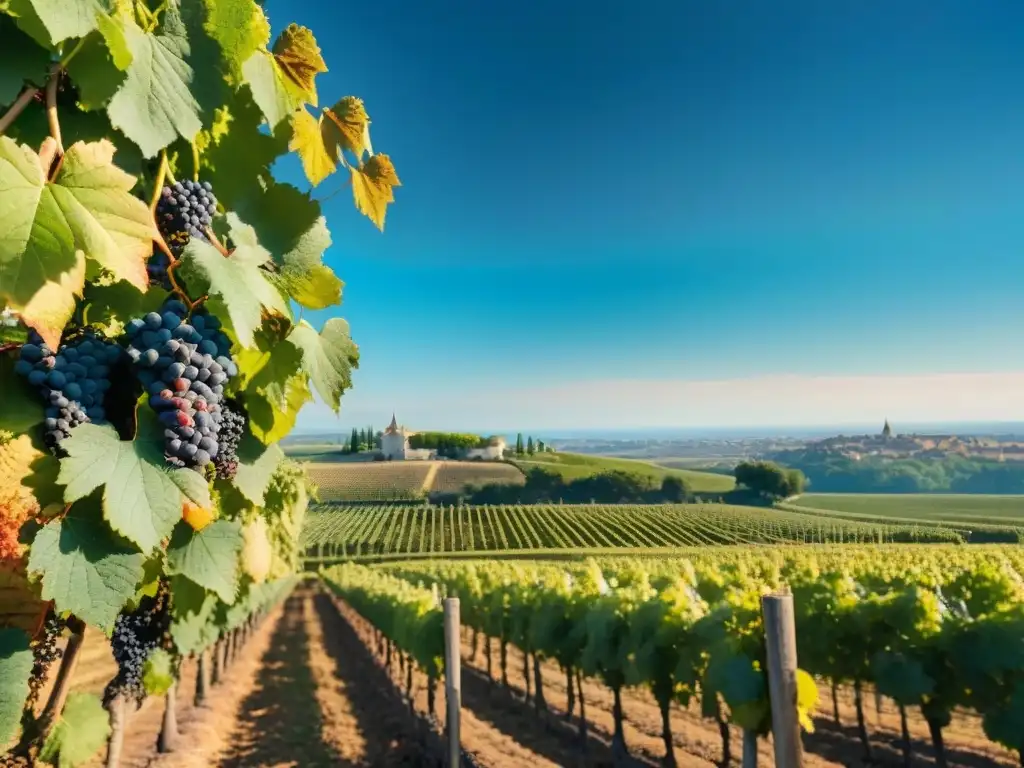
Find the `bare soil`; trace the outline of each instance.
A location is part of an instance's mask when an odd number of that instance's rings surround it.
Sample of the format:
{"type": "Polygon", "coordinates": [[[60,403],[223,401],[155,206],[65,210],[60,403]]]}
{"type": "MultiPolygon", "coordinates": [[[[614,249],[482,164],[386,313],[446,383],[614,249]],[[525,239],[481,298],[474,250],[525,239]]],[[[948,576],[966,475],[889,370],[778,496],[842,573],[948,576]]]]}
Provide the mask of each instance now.
{"type": "MultiPolygon", "coordinates": [[[[196,663],[186,662],[176,699],[181,738],[176,752],[158,756],[155,748],[164,711],[164,699],[150,699],[130,718],[121,765],[130,768],[242,768],[300,768],[322,766],[399,768],[442,765],[445,710],[444,683],[435,683],[433,715],[428,711],[428,678],[423,672],[412,672],[410,696],[405,696],[407,675],[395,651],[388,664],[384,642],[367,622],[313,581],[301,587],[263,623],[231,665],[222,683],[212,688],[205,707],[193,706],[196,663]]],[[[461,724],[464,764],[492,768],[554,768],[558,766],[611,766],[612,693],[595,679],[582,682],[588,724],[586,745],[580,743],[578,703],[573,718],[567,718],[566,675],[551,661],[541,664],[547,712],[537,713],[534,698],[526,698],[522,654],[511,645],[508,650],[508,688],[487,678],[482,637],[474,659],[468,632],[463,637],[462,713],[461,724]]],[[[901,766],[899,714],[892,702],[884,702],[879,714],[871,692],[865,694],[865,710],[874,753],[871,763],[863,761],[850,689],[839,689],[840,726],[833,723],[828,685],[822,685],[816,733],[804,737],[807,768],[834,766],[901,766]]],[[[660,766],[664,752],[660,713],[652,696],[644,690],[630,689],[623,693],[625,739],[635,766],[660,766]]],[[[678,766],[721,766],[722,744],[717,724],[701,717],[696,706],[674,707],[671,714],[674,756],[678,766]]],[[[1014,756],[986,740],[974,713],[958,713],[945,733],[949,765],[967,768],[1019,765],[1014,756]]],[[[105,637],[88,635],[73,687],[99,693],[114,671],[105,637]]],[[[935,765],[926,724],[917,712],[910,719],[916,766],[935,765]]],[[[739,765],[742,749],[741,734],[734,728],[729,730],[733,765],[739,765]]],[[[761,739],[758,754],[760,766],[774,766],[770,739],[761,739]]],[[[492,642],[492,669],[499,675],[498,643],[492,642]]],[[[92,768],[105,764],[102,753],[89,764],[92,768]]]]}
{"type": "MultiPolygon", "coordinates": [[[[866,762],[857,733],[853,689],[841,687],[838,694],[840,725],[833,720],[829,685],[819,684],[820,699],[813,734],[804,734],[805,767],[874,765],[903,766],[899,711],[893,702],[884,699],[880,712],[876,712],[873,692],[866,692],[862,699],[873,759],[866,762]]],[[[958,712],[943,731],[948,765],[968,768],[1021,765],[1014,754],[987,739],[975,712],[958,712]]],[[[702,717],[696,702],[689,709],[673,704],[671,720],[675,758],[680,766],[721,765],[723,750],[717,723],[702,717]]],[[[660,711],[651,693],[634,688],[623,691],[624,732],[630,752],[655,762],[664,756],[660,711]]],[[[592,679],[584,679],[583,688],[588,722],[605,738],[610,739],[613,728],[613,698],[611,690],[592,679]]],[[[542,662],[544,693],[547,706],[563,718],[567,705],[567,685],[564,672],[553,661],[542,662]]],[[[918,711],[907,711],[915,766],[935,766],[934,754],[926,722],[918,711]]],[[[508,676],[512,696],[525,702],[525,685],[522,653],[510,644],[507,659],[508,676]]],[[[470,632],[463,631],[464,677],[470,669],[486,680],[486,662],[483,639],[479,639],[477,657],[473,658],[470,632]]],[[[735,726],[730,728],[732,764],[739,765],[742,752],[742,733],[735,726]]],[[[770,738],[759,740],[758,761],[761,766],[775,765],[770,738]]],[[[498,643],[492,642],[492,675],[500,677],[498,643]]]]}

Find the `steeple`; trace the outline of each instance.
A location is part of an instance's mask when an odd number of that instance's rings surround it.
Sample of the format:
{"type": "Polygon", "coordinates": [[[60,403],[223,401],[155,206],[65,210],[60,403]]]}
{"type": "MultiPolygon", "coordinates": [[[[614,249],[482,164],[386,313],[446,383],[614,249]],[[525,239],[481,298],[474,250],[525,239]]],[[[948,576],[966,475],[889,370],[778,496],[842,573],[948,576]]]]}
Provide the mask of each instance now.
{"type": "Polygon", "coordinates": [[[394,412],[392,419],[386,431],[387,434],[393,434],[398,433],[399,429],[396,418],[394,412]]]}
{"type": "Polygon", "coordinates": [[[886,417],[884,424],[882,432],[882,439],[890,439],[892,436],[892,431],[890,425],[886,417]]]}

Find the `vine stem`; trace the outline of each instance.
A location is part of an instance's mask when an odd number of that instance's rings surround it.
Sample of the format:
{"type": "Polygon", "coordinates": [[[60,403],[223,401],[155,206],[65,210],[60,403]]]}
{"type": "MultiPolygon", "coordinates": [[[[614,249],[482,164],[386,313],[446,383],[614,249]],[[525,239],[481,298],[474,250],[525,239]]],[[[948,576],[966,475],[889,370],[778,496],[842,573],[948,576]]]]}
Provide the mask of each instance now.
{"type": "Polygon", "coordinates": [[[51,70],[50,76],[46,88],[46,109],[50,132],[51,137],[56,141],[58,154],[63,156],[64,150],[61,137],[61,133],[57,110],[56,98],[59,81],[59,75],[61,71],[61,66],[57,64],[51,70]]]}
{"type": "Polygon", "coordinates": [[[150,208],[151,214],[155,215],[155,212],[160,199],[165,179],[168,173],[168,163],[166,150],[162,150],[158,169],[150,202],[150,208]]]}
{"type": "Polygon", "coordinates": [[[86,41],[87,37],[81,37],[69,53],[63,56],[60,60],[58,67],[61,69],[65,69],[73,58],[82,50],[86,41]]]}
{"type": "Polygon", "coordinates": [[[200,153],[197,144],[193,141],[191,145],[193,164],[193,182],[199,182],[200,158],[200,153]]]}
{"type": "Polygon", "coordinates": [[[218,240],[211,227],[206,227],[205,232],[211,243],[224,257],[228,257],[230,254],[226,247],[218,240]]]}
{"type": "Polygon", "coordinates": [[[29,87],[24,90],[12,104],[3,116],[0,116],[0,136],[4,133],[22,112],[33,100],[39,89],[34,87],[29,87]]]}

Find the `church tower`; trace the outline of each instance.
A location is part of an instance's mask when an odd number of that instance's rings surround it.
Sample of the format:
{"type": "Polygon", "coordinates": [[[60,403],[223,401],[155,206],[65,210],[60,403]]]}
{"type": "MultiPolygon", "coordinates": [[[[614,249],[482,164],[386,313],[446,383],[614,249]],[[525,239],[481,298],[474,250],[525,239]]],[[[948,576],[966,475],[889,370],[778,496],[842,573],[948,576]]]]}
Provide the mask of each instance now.
{"type": "Polygon", "coordinates": [[[397,460],[403,460],[407,458],[407,453],[409,446],[405,428],[398,425],[394,413],[391,422],[382,435],[382,453],[386,459],[397,460]]]}
{"type": "Polygon", "coordinates": [[[886,417],[881,435],[882,439],[886,441],[892,439],[892,429],[886,417]]]}

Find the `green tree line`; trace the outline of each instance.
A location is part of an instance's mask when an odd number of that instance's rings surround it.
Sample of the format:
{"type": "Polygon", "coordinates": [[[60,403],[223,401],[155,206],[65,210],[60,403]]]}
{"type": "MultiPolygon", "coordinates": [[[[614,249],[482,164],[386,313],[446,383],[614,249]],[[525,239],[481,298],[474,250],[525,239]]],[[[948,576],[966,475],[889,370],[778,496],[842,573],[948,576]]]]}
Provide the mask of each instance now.
{"type": "Polygon", "coordinates": [[[439,503],[453,503],[459,500],[475,504],[594,503],[614,504],[619,503],[652,503],[665,502],[682,503],[691,499],[690,490],[682,479],[676,476],[666,476],[660,483],[650,476],[615,470],[567,481],[557,473],[538,467],[525,472],[526,479],[524,485],[490,484],[479,487],[467,487],[462,493],[435,495],[431,499],[439,503]]]}
{"type": "Polygon", "coordinates": [[[780,463],[803,472],[814,492],[877,493],[951,493],[984,494],[1024,494],[1024,462],[1005,462],[956,456],[896,459],[868,456],[856,461],[844,456],[809,450],[777,452],[770,457],[780,463]]]}

